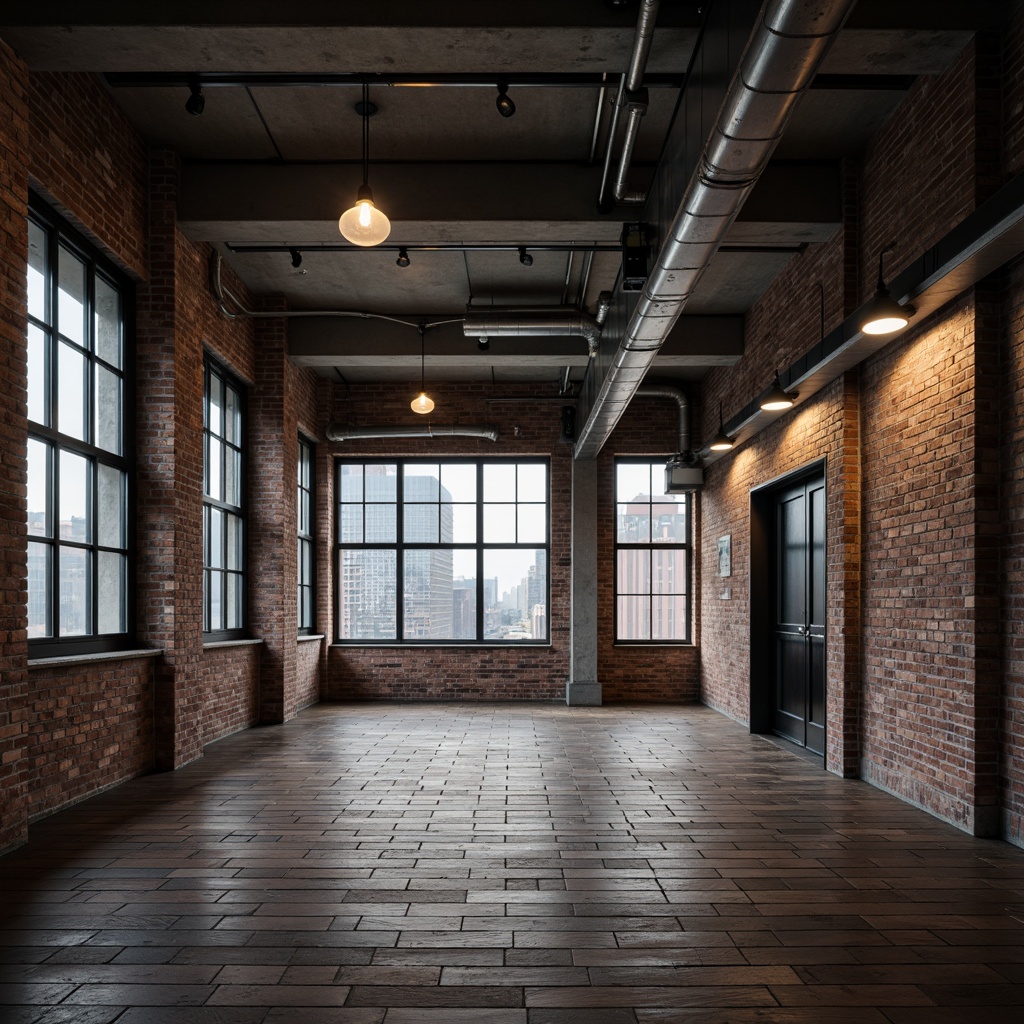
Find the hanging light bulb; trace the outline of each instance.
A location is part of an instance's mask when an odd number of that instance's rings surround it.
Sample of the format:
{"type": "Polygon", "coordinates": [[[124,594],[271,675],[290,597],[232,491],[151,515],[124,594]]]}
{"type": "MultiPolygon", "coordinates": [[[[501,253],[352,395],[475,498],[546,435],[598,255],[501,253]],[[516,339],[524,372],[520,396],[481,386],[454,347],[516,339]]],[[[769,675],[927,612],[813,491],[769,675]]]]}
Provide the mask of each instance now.
{"type": "Polygon", "coordinates": [[[410,403],[410,407],[413,412],[422,415],[428,414],[433,411],[435,404],[425,391],[425,328],[421,325],[419,329],[421,340],[421,389],[419,395],[410,403]]]}
{"type": "Polygon", "coordinates": [[[710,443],[708,447],[710,451],[722,452],[731,450],[735,445],[735,440],[725,432],[722,411],[722,405],[720,402],[720,424],[718,433],[710,443]]]}
{"type": "Polygon", "coordinates": [[[362,117],[363,139],[363,183],[357,193],[356,203],[342,214],[339,220],[339,230],[343,237],[355,245],[372,246],[382,243],[390,234],[391,226],[388,217],[375,206],[372,191],[368,183],[369,153],[369,118],[376,109],[368,100],[368,85],[363,83],[363,102],[356,106],[362,117]]]}

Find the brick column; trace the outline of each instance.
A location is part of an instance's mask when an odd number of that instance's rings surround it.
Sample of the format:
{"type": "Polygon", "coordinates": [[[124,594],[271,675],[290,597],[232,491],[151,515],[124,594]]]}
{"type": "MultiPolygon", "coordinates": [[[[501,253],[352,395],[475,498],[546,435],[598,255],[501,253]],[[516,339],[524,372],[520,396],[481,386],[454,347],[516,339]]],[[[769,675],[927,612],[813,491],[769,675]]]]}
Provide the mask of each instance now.
{"type": "Polygon", "coordinates": [[[28,156],[27,69],[0,40],[0,851],[25,841],[27,834],[27,714],[28,692],[27,653],[26,460],[27,414],[25,398],[26,364],[26,303],[28,156]]]}

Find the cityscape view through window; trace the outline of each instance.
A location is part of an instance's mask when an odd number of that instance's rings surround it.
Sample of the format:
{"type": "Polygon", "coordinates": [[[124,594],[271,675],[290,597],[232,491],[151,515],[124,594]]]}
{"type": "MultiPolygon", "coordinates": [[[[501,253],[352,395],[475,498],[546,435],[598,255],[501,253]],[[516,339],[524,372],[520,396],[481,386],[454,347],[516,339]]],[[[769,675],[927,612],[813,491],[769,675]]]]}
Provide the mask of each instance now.
{"type": "Polygon", "coordinates": [[[351,642],[545,642],[548,637],[548,468],[545,461],[503,462],[454,461],[442,463],[408,460],[383,462],[343,462],[338,465],[339,640],[351,642]]]}

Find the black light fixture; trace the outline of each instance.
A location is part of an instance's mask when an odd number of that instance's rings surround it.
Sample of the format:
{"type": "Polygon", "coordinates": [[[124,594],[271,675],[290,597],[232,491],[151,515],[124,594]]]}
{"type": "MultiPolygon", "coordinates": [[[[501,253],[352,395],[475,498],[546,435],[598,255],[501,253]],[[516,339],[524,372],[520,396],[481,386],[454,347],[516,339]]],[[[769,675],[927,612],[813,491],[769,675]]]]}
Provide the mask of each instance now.
{"type": "Polygon", "coordinates": [[[421,389],[419,394],[410,404],[412,411],[418,414],[425,415],[433,411],[435,404],[425,391],[425,327],[420,324],[419,329],[421,341],[421,389]]]}
{"type": "Polygon", "coordinates": [[[497,86],[498,90],[498,95],[496,99],[496,107],[500,115],[505,118],[512,117],[516,111],[515,105],[511,98],[507,95],[508,85],[506,82],[498,82],[497,86]]]}
{"type": "Polygon", "coordinates": [[[792,408],[798,395],[794,392],[788,392],[782,387],[778,371],[776,371],[772,385],[769,391],[759,404],[760,409],[764,411],[782,411],[792,408]]]}
{"type": "Polygon", "coordinates": [[[720,402],[720,423],[718,432],[708,446],[710,451],[720,452],[729,451],[734,447],[735,443],[734,439],[727,434],[724,429],[722,406],[720,402]]]}
{"type": "Polygon", "coordinates": [[[362,88],[362,101],[355,105],[356,112],[362,117],[362,149],[363,183],[358,190],[355,204],[341,215],[339,222],[339,232],[351,243],[362,246],[373,246],[384,242],[390,233],[391,225],[386,215],[374,205],[372,189],[368,185],[369,151],[369,120],[378,108],[369,101],[369,85],[364,82],[362,88]]]}
{"type": "Polygon", "coordinates": [[[297,269],[301,266],[303,257],[301,252],[298,249],[292,248],[288,250],[291,257],[291,263],[292,267],[297,269]]]}
{"type": "Polygon", "coordinates": [[[893,333],[907,326],[909,319],[916,311],[912,305],[902,305],[892,298],[885,284],[883,273],[883,259],[885,254],[894,251],[895,245],[891,243],[880,251],[878,275],[875,295],[866,308],[859,324],[860,329],[863,333],[871,335],[881,335],[893,333]]]}
{"type": "Polygon", "coordinates": [[[479,352],[480,351],[488,351],[490,347],[490,342],[488,337],[484,336],[479,336],[477,342],[479,352]]]}
{"type": "Polygon", "coordinates": [[[526,247],[519,247],[518,251],[519,255],[519,260],[522,265],[529,267],[533,265],[534,259],[532,255],[527,251],[526,247]]]}
{"type": "Polygon", "coordinates": [[[409,257],[407,248],[403,247],[399,249],[399,254],[395,262],[398,267],[405,268],[409,266],[411,261],[409,257]]]}
{"type": "Polygon", "coordinates": [[[205,98],[202,93],[201,85],[198,76],[191,76],[189,80],[190,95],[185,104],[185,110],[191,115],[198,116],[203,113],[205,106],[205,98]]]}

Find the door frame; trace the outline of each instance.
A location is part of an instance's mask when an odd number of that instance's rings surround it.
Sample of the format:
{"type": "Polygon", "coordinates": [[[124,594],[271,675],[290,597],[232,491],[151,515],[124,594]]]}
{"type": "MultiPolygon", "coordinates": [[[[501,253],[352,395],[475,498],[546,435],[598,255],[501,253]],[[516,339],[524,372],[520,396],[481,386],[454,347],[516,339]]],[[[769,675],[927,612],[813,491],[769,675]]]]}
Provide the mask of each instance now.
{"type": "MultiPolygon", "coordinates": [[[[749,686],[749,730],[756,734],[774,734],[775,656],[773,631],[775,596],[775,508],[777,495],[783,490],[815,478],[821,478],[825,484],[826,513],[825,530],[826,551],[829,527],[827,513],[827,460],[822,458],[769,481],[750,490],[750,549],[749,604],[750,609],[749,686]]],[[[826,622],[825,639],[826,656],[828,647],[828,631],[826,622]]],[[[829,740],[826,728],[825,745],[827,751],[829,740]]],[[[827,703],[827,661],[826,657],[826,699],[827,703]]],[[[826,595],[827,591],[827,562],[826,558],[826,595]]]]}

